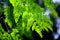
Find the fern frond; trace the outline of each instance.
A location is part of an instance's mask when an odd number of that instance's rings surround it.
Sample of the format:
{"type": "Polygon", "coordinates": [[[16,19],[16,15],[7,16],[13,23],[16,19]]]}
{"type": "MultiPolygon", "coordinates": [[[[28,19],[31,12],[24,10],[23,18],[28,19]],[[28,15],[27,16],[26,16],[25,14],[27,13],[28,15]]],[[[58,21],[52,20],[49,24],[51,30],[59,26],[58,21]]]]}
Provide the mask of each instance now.
{"type": "Polygon", "coordinates": [[[49,18],[47,18],[44,14],[44,9],[40,7],[40,6],[35,3],[34,2],[34,1],[29,0],[31,1],[24,0],[26,1],[20,0],[10,0],[10,3],[13,5],[14,9],[13,11],[15,19],[15,22],[20,25],[21,30],[26,31],[26,33],[31,30],[30,29],[32,26],[32,31],[36,30],[35,31],[42,37],[42,35],[41,31],[45,29],[47,32],[49,28],[52,32],[52,26],[51,28],[52,23],[49,18]],[[22,22],[20,21],[21,22],[17,22],[20,17],[21,14],[22,16],[22,20],[21,18],[22,22]],[[14,1],[14,2],[13,3],[13,1],[14,1]],[[34,21],[35,21],[35,22],[34,23],[34,21]],[[21,26],[21,24],[22,24],[22,25],[21,26]]]}

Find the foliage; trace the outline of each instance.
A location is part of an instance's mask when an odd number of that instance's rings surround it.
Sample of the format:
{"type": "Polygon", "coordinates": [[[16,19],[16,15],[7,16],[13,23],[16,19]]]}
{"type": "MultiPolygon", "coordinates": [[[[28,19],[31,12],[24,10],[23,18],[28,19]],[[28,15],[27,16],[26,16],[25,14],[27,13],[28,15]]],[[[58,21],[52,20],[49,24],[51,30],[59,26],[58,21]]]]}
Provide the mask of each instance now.
{"type": "Polygon", "coordinates": [[[58,17],[58,15],[55,9],[55,4],[51,1],[53,0],[44,0],[44,5],[52,11],[52,14],[56,17],[58,17]]]}
{"type": "MultiPolygon", "coordinates": [[[[44,15],[44,12],[45,12],[44,9],[40,7],[36,2],[36,0],[10,0],[6,3],[7,4],[7,7],[4,9],[4,14],[6,18],[5,18],[5,21],[9,26],[12,29],[12,32],[11,33],[6,32],[3,30],[2,26],[0,25],[1,28],[0,28],[0,34],[1,34],[0,39],[2,38],[2,40],[12,40],[13,39],[13,40],[23,40],[23,37],[22,36],[25,35],[27,37],[31,38],[31,40],[34,40],[32,39],[33,37],[32,37],[32,31],[34,31],[35,30],[40,36],[42,38],[44,36],[42,35],[42,31],[46,30],[48,32],[49,30],[48,29],[50,29],[51,31],[53,31],[51,26],[53,25],[52,21],[50,20],[50,18],[49,18],[46,15],[44,15]],[[13,4],[11,5],[11,4],[13,4]]],[[[52,13],[55,13],[54,15],[57,16],[57,15],[55,15],[56,14],[54,8],[52,6],[53,6],[53,4],[52,5],[50,4],[50,1],[48,0],[48,1],[45,0],[44,3],[46,7],[50,8],[51,10],[53,10],[52,13]],[[47,6],[51,5],[50,7],[47,6]],[[52,8],[51,8],[52,7],[52,8]]]]}

